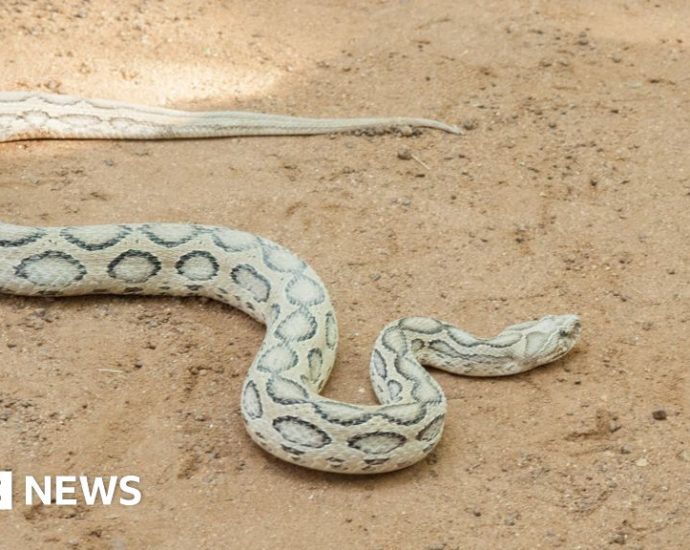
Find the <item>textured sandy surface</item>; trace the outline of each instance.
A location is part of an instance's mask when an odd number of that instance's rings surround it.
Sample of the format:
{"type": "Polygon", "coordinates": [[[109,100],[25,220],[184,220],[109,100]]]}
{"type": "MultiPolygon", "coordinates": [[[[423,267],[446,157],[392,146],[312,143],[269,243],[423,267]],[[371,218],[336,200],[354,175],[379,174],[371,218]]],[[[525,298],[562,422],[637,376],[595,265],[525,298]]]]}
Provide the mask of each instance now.
{"type": "Polygon", "coordinates": [[[437,374],[451,401],[446,432],[432,459],[406,470],[381,477],[351,478],[306,471],[268,457],[245,436],[237,408],[243,375],[262,338],[262,327],[234,310],[199,301],[111,297],[58,300],[0,297],[0,467],[18,474],[138,474],[145,497],[138,507],[21,507],[0,514],[2,548],[347,548],[447,550],[458,548],[683,548],[690,533],[690,345],[690,93],[690,8],[686,2],[379,1],[352,2],[10,1],[0,4],[0,89],[37,89],[187,108],[235,108],[310,115],[418,115],[465,125],[463,138],[426,130],[421,136],[273,138],[167,142],[31,142],[0,145],[0,219],[13,223],[59,225],[106,222],[187,221],[239,227],[278,241],[310,261],[326,282],[338,311],[342,337],[338,365],[325,393],[347,401],[372,402],[366,369],[372,341],[385,322],[408,313],[432,314],[487,336],[513,322],[549,313],[576,312],[583,317],[584,333],[576,352],[556,364],[509,380],[472,380],[437,374]]]}

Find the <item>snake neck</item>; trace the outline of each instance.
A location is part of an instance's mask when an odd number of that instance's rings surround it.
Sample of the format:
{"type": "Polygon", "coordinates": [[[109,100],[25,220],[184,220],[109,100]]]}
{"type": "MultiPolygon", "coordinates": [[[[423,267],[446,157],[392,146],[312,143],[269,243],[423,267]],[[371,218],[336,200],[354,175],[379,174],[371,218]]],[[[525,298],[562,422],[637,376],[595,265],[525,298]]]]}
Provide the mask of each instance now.
{"type": "Polygon", "coordinates": [[[407,317],[392,323],[382,332],[378,343],[385,348],[391,346],[392,334],[396,334],[398,339],[404,339],[412,354],[421,364],[459,375],[478,377],[506,376],[524,372],[559,358],[571,349],[579,336],[580,326],[578,317],[573,315],[547,315],[538,320],[509,326],[493,338],[481,338],[442,321],[426,317],[407,317]]]}

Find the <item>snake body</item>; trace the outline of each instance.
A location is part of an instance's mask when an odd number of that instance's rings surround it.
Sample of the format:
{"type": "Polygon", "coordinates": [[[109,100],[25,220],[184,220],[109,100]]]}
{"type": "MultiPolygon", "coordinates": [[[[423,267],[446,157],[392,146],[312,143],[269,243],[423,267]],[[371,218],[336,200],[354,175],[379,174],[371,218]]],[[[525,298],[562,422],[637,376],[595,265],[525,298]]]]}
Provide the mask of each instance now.
{"type": "Polygon", "coordinates": [[[0,92],[0,142],[33,139],[158,139],[279,135],[308,135],[360,131],[387,131],[396,129],[405,132],[412,128],[432,128],[455,134],[461,133],[458,128],[435,120],[405,117],[328,119],[299,117],[249,112],[227,111],[184,111],[138,105],[109,100],[84,98],[64,95],[29,92],[0,92]]]}
{"type": "MultiPolygon", "coordinates": [[[[441,389],[422,364],[467,376],[502,376],[523,372],[561,357],[571,349],[579,336],[580,324],[576,315],[548,315],[540,319],[511,326],[492,339],[479,338],[445,322],[427,317],[406,317],[388,324],[377,337],[370,363],[370,376],[379,405],[350,404],[320,396],[335,361],[338,333],[336,318],[326,288],[310,266],[287,249],[254,234],[226,228],[191,224],[131,224],[61,227],[30,227],[0,223],[0,292],[18,295],[62,296],[92,294],[204,296],[238,308],[267,326],[266,336],[250,368],[241,393],[241,412],[249,435],[259,446],[280,459],[314,469],[353,474],[371,474],[401,469],[419,461],[435,447],[441,437],[448,403],[441,389]]],[[[0,94],[0,135],[9,140],[29,137],[182,137],[171,130],[157,128],[156,133],[112,134],[114,120],[81,128],[78,123],[68,131],[62,127],[26,126],[27,111],[8,112],[7,96],[23,101],[17,94],[0,94]]],[[[90,101],[69,99],[63,111],[51,109],[49,120],[73,111],[76,104],[96,105],[90,101]]],[[[243,123],[220,136],[249,128],[243,123]]],[[[48,96],[29,94],[25,96],[43,101],[48,96]]],[[[129,128],[145,128],[150,121],[146,120],[129,128]]],[[[137,111],[129,110],[129,116],[137,118],[137,111]]]]}

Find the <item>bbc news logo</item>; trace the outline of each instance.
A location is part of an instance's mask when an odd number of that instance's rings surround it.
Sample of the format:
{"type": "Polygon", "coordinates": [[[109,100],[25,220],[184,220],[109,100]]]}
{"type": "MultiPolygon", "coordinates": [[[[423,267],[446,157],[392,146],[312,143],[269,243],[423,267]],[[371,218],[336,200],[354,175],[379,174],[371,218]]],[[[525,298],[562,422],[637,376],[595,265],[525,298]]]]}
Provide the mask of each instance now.
{"type": "MultiPolygon", "coordinates": [[[[80,504],[92,506],[98,504],[109,506],[117,503],[124,506],[134,506],[141,501],[142,495],[139,488],[140,478],[134,475],[93,477],[81,476],[60,475],[56,476],[45,476],[41,479],[31,476],[24,476],[24,504],[28,506],[40,503],[44,505],[73,506],[80,504]]],[[[11,510],[13,506],[13,473],[9,471],[0,471],[0,510],[11,510]]]]}
{"type": "Polygon", "coordinates": [[[8,510],[12,509],[12,472],[8,471],[0,471],[0,510],[8,510]]]}

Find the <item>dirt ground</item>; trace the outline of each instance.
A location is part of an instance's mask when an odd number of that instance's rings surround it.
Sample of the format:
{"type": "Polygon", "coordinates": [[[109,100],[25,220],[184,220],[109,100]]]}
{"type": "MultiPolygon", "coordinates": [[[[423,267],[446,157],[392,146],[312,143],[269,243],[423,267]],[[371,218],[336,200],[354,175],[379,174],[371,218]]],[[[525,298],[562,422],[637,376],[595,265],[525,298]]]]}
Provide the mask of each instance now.
{"type": "Polygon", "coordinates": [[[580,313],[584,335],[573,353],[554,364],[513,378],[474,380],[436,373],[451,402],[444,438],[429,460],[395,474],[355,478],[309,471],[273,459],[250,441],[239,418],[239,395],[243,376],[263,336],[264,328],[234,309],[194,300],[111,297],[48,300],[0,296],[0,469],[28,474],[140,475],[143,500],[139,506],[18,506],[0,514],[0,548],[344,548],[445,550],[475,548],[684,548],[690,535],[690,282],[690,30],[690,4],[682,1],[423,1],[321,2],[9,0],[0,4],[0,89],[50,91],[194,109],[231,108],[317,116],[416,115],[463,125],[463,137],[426,130],[419,136],[342,136],[226,139],[168,142],[19,142],[0,145],[0,218],[9,223],[48,225],[157,221],[196,222],[240,228],[276,240],[308,260],[328,285],[340,319],[339,361],[325,393],[346,401],[373,403],[367,368],[371,345],[384,323],[404,315],[427,313],[489,336],[507,324],[549,313],[580,313]]]}

